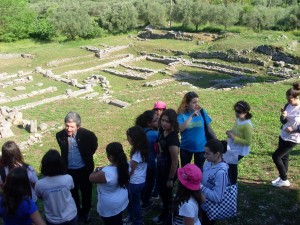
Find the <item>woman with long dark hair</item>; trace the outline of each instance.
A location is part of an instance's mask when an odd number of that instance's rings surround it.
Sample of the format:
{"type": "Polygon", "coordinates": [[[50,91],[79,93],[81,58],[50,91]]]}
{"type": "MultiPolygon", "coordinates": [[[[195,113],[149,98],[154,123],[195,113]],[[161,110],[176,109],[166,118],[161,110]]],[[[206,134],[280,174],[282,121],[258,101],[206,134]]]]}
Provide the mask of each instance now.
{"type": "Polygon", "coordinates": [[[6,225],[33,225],[31,224],[40,225],[46,225],[41,216],[35,203],[31,198],[31,194],[30,183],[28,177],[26,168],[22,167],[16,167],[9,172],[6,178],[6,181],[3,188],[3,192],[0,198],[0,217],[2,217],[6,225]]]}

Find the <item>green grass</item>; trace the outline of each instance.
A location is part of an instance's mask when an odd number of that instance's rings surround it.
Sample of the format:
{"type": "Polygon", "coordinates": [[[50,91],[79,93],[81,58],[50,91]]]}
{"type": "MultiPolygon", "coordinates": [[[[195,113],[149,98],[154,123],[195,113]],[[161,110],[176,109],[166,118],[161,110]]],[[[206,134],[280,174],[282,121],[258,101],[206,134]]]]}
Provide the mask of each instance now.
{"type": "MultiPolygon", "coordinates": [[[[199,97],[200,105],[205,108],[213,120],[212,125],[219,139],[226,139],[225,131],[233,126],[234,120],[233,104],[237,101],[242,99],[250,103],[253,115],[254,135],[250,155],[244,158],[239,165],[239,193],[238,218],[226,221],[218,221],[217,225],[253,225],[280,224],[295,225],[300,223],[300,177],[299,173],[300,163],[300,146],[295,147],[290,156],[290,167],[288,175],[292,184],[291,188],[273,188],[269,182],[277,176],[277,172],[270,156],[277,146],[280,124],[278,118],[280,109],[285,103],[285,92],[295,80],[273,83],[264,82],[270,79],[276,79],[265,75],[265,68],[259,67],[255,65],[224,62],[220,60],[212,60],[221,63],[259,70],[256,82],[247,85],[242,88],[226,91],[208,89],[210,80],[232,78],[224,74],[183,66],[178,66],[170,73],[175,74],[179,71],[203,78],[199,80],[184,80],[194,85],[199,97]]],[[[63,119],[67,112],[73,110],[77,111],[82,117],[82,126],[95,132],[99,140],[99,146],[94,158],[96,165],[104,166],[108,163],[105,152],[106,145],[114,140],[122,143],[128,154],[130,147],[126,139],[126,130],[133,125],[136,117],[145,110],[153,108],[153,103],[158,100],[166,101],[168,108],[177,109],[184,94],[191,90],[190,86],[181,85],[181,81],[173,81],[156,87],[143,87],[144,82],[163,79],[171,77],[159,73],[154,75],[148,80],[133,80],[112,75],[99,70],[90,72],[84,73],[72,76],[81,82],[88,76],[95,74],[103,75],[110,81],[112,97],[131,103],[130,107],[122,109],[103,103],[96,98],[91,100],[77,99],[72,98],[38,106],[32,109],[22,111],[24,119],[35,120],[39,123],[47,123],[51,129],[43,135],[43,141],[23,151],[26,162],[34,166],[38,173],[40,172],[40,162],[43,155],[49,148],[58,148],[55,138],[55,133],[63,127],[63,119]]],[[[60,59],[85,56],[91,53],[79,48],[85,45],[101,46],[98,44],[106,44],[112,46],[122,45],[133,43],[131,48],[110,54],[117,59],[119,54],[130,53],[138,56],[141,51],[155,52],[161,55],[173,55],[156,49],[180,50],[185,52],[190,51],[210,50],[246,49],[265,44],[285,46],[295,40],[300,40],[291,34],[285,33],[287,39],[279,41],[275,40],[282,32],[267,32],[255,33],[249,31],[238,34],[229,35],[225,38],[209,43],[204,46],[199,46],[192,42],[172,40],[157,40],[137,41],[125,35],[113,36],[92,40],[80,40],[73,42],[57,42],[41,44],[28,40],[12,43],[1,44],[0,53],[29,53],[35,56],[33,60],[24,59],[0,60],[0,71],[12,73],[22,70],[26,71],[33,70],[37,65],[47,69],[47,62],[60,59]]],[[[33,74],[33,82],[21,86],[26,86],[26,91],[22,92],[12,91],[12,87],[1,89],[8,96],[13,96],[50,86],[56,86],[59,91],[16,102],[5,104],[11,107],[65,93],[66,88],[77,89],[69,85],[45,78],[39,74],[33,74]],[[44,87],[35,87],[34,83],[43,82],[44,87]]],[[[94,59],[100,65],[112,61],[107,59],[82,58],[63,63],[52,69],[58,74],[75,69],[83,69],[95,65],[94,59]]],[[[25,141],[30,135],[23,129],[13,126],[14,137],[10,138],[0,139],[0,145],[11,139],[18,142],[25,141]]],[[[155,69],[167,68],[165,65],[144,60],[130,63],[130,65],[155,69]]],[[[92,224],[102,224],[96,211],[96,191],[93,198],[92,224]]],[[[151,218],[159,213],[157,207],[145,213],[145,225],[152,225],[151,218]]],[[[93,89],[102,95],[103,89],[98,86],[93,89]]],[[[300,51],[299,46],[293,53],[297,55],[300,51]]],[[[261,56],[253,54],[253,58],[261,56]]]]}

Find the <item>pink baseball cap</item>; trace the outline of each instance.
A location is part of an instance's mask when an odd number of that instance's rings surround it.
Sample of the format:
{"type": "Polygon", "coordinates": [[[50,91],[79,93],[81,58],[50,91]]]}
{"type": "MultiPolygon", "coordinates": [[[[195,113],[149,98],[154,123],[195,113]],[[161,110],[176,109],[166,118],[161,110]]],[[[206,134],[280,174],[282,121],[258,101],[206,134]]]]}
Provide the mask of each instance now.
{"type": "Polygon", "coordinates": [[[158,102],[155,102],[153,109],[166,109],[166,103],[165,103],[161,101],[156,101],[158,102]]]}
{"type": "Polygon", "coordinates": [[[194,164],[188,164],[181,168],[178,168],[177,173],[178,178],[181,183],[187,188],[191,190],[199,190],[200,188],[200,184],[202,180],[202,173],[199,167],[194,164]]]}

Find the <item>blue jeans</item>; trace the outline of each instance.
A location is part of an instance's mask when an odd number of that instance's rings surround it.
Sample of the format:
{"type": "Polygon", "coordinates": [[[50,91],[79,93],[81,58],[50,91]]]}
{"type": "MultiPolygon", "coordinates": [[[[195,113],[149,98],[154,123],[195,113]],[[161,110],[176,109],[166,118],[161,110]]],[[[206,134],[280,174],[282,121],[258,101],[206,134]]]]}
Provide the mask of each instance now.
{"type": "Polygon", "coordinates": [[[156,176],[156,168],[151,168],[147,167],[147,172],[145,185],[143,189],[142,196],[142,203],[144,204],[148,204],[150,201],[151,195],[155,184],[156,176]]]}
{"type": "Polygon", "coordinates": [[[128,187],[129,195],[129,202],[128,209],[129,219],[132,220],[133,224],[134,225],[142,225],[142,212],[140,203],[141,199],[141,194],[144,187],[145,183],[137,184],[133,184],[129,183],[128,187]]]}

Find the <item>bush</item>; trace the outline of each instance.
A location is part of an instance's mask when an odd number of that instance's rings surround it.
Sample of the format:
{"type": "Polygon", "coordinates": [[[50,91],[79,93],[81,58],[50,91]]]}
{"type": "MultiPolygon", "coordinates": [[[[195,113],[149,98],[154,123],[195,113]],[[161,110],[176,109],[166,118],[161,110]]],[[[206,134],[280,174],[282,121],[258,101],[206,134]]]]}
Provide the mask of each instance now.
{"type": "Polygon", "coordinates": [[[9,32],[9,33],[0,34],[0,41],[5,42],[13,42],[19,39],[15,36],[15,34],[9,32]]]}
{"type": "Polygon", "coordinates": [[[294,30],[296,31],[292,31],[292,34],[297,37],[300,37],[300,30],[294,30]]]}
{"type": "Polygon", "coordinates": [[[49,40],[54,37],[56,36],[56,32],[46,19],[36,19],[33,23],[31,27],[30,37],[42,40],[49,40]]]}
{"type": "Polygon", "coordinates": [[[217,26],[207,26],[201,29],[203,30],[201,31],[205,32],[218,33],[222,31],[222,28],[217,26]]]}
{"type": "Polygon", "coordinates": [[[79,37],[81,37],[85,39],[89,39],[102,37],[106,36],[108,32],[104,29],[99,27],[98,24],[94,24],[91,30],[90,30],[85,34],[80,35],[79,37]]]}

